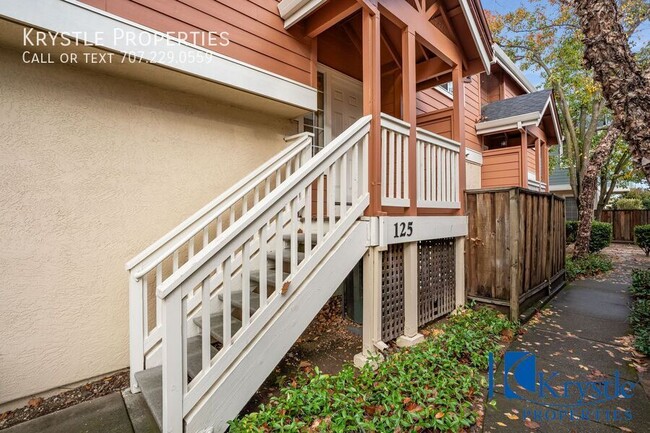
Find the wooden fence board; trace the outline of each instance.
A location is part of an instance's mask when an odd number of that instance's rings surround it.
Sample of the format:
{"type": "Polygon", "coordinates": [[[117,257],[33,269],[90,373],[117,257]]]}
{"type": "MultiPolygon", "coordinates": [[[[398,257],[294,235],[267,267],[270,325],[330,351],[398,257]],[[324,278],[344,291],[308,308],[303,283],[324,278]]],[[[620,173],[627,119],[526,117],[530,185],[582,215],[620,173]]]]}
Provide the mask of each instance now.
{"type": "Polygon", "coordinates": [[[650,224],[650,210],[606,210],[602,212],[600,221],[611,223],[613,226],[613,242],[634,242],[634,228],[639,225],[643,225],[650,224]]]}
{"type": "Polygon", "coordinates": [[[551,283],[564,275],[565,247],[564,199],[547,193],[541,193],[519,188],[500,189],[473,191],[467,192],[467,209],[469,217],[469,241],[467,247],[466,289],[468,297],[510,307],[512,317],[517,318],[522,303],[547,287],[550,293],[551,283]]]}

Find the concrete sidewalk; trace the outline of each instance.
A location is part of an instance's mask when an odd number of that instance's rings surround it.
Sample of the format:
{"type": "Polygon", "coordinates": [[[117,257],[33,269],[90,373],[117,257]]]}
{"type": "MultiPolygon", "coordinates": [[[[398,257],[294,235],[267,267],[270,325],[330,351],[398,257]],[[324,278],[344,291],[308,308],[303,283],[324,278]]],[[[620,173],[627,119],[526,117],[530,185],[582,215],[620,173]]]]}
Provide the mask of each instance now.
{"type": "MultiPolygon", "coordinates": [[[[496,406],[487,405],[483,427],[483,432],[591,433],[605,433],[624,432],[645,433],[650,432],[650,403],[647,392],[639,382],[637,370],[633,368],[631,355],[624,339],[629,334],[628,321],[629,305],[628,284],[607,278],[602,281],[590,280],[577,281],[564,289],[542,312],[539,318],[534,318],[525,328],[526,332],[513,343],[509,350],[528,352],[535,355],[536,372],[547,375],[558,372],[549,386],[560,393],[565,382],[585,382],[614,381],[617,371],[620,384],[629,381],[636,383],[632,398],[615,397],[607,402],[595,403],[597,393],[595,389],[585,398],[577,401],[573,414],[579,414],[577,419],[561,415],[561,408],[552,406],[561,401],[546,394],[546,398],[534,398],[535,402],[505,398],[503,364],[499,365],[495,374],[495,396],[496,406]]],[[[508,376],[508,384],[517,392],[514,376],[508,376]]],[[[528,398],[536,394],[520,392],[528,398]]],[[[536,385],[538,390],[540,386],[538,378],[536,385]]]]}
{"type": "Polygon", "coordinates": [[[73,406],[17,425],[1,431],[8,433],[159,433],[159,430],[141,395],[134,395],[127,391],[120,393],[118,392],[73,406]]]}

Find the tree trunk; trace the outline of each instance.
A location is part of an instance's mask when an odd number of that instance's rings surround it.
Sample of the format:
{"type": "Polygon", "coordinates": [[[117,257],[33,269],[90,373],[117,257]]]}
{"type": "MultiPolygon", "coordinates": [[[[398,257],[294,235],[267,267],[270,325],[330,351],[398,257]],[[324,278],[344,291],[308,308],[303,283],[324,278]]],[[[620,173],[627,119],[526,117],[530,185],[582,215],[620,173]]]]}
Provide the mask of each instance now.
{"type": "Polygon", "coordinates": [[[576,239],[573,258],[581,258],[589,255],[589,244],[591,233],[591,225],[594,214],[594,203],[597,186],[598,176],[603,166],[611,152],[614,145],[618,139],[621,133],[617,126],[612,125],[605,136],[598,145],[592,154],[582,182],[582,191],[578,198],[579,206],[579,224],[576,239]]]}
{"type": "Polygon", "coordinates": [[[587,65],[593,69],[595,80],[601,84],[604,96],[614,114],[616,122],[620,125],[621,131],[631,149],[634,162],[644,173],[650,183],[650,82],[645,77],[631,52],[627,36],[620,23],[620,18],[615,0],[563,0],[572,4],[580,21],[582,30],[584,34],[585,58],[587,65]]]}

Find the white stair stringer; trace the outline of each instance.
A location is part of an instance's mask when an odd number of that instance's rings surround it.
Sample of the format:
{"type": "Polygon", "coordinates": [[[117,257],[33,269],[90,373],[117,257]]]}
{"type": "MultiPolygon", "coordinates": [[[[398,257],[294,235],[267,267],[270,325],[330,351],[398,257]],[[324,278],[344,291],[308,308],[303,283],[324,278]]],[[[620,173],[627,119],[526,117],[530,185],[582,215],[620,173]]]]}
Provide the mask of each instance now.
{"type": "Polygon", "coordinates": [[[309,324],[366,252],[369,242],[369,222],[357,220],[320,262],[306,279],[290,295],[281,308],[238,356],[231,366],[212,387],[209,393],[185,416],[186,426],[185,431],[191,433],[205,431],[211,427],[215,433],[224,432],[228,426],[228,421],[234,419],[309,324]]]}

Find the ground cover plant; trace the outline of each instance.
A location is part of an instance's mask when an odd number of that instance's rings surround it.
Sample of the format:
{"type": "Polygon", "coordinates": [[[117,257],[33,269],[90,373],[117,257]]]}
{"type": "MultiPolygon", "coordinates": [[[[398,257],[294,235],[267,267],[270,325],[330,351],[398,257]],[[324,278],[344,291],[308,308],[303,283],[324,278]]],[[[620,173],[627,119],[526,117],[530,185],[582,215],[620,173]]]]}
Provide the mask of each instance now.
{"type": "Polygon", "coordinates": [[[260,406],[259,411],[247,415],[231,423],[231,432],[382,432],[444,431],[456,432],[475,423],[477,419],[474,403],[484,387],[489,353],[499,354],[503,348],[503,342],[512,338],[516,326],[502,315],[489,308],[481,308],[476,310],[468,309],[452,317],[421,344],[411,348],[400,350],[388,356],[374,371],[368,366],[360,370],[348,365],[338,375],[324,375],[317,369],[304,373],[292,380],[270,404],[260,406]]]}
{"type": "Polygon", "coordinates": [[[635,338],[634,346],[640,352],[646,355],[650,355],[650,270],[639,270],[633,270],[631,292],[633,299],[632,310],[630,316],[630,322],[635,338]]]}
{"type": "Polygon", "coordinates": [[[590,254],[583,258],[578,258],[568,257],[566,260],[565,270],[567,280],[572,281],[579,278],[585,278],[597,275],[611,271],[613,268],[613,263],[610,258],[602,254],[590,254]]]}

